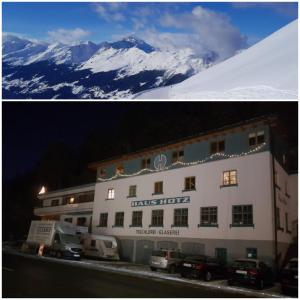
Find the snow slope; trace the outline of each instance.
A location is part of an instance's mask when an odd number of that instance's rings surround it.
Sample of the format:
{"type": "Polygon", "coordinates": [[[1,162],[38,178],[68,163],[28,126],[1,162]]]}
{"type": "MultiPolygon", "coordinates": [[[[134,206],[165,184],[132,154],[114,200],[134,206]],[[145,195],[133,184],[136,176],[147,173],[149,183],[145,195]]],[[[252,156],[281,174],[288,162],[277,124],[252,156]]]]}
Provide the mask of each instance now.
{"type": "Polygon", "coordinates": [[[255,45],[235,56],[191,77],[184,81],[176,85],[150,90],[136,95],[135,98],[144,99],[249,99],[280,99],[284,98],[293,99],[298,97],[298,20],[295,20],[255,45]]]}

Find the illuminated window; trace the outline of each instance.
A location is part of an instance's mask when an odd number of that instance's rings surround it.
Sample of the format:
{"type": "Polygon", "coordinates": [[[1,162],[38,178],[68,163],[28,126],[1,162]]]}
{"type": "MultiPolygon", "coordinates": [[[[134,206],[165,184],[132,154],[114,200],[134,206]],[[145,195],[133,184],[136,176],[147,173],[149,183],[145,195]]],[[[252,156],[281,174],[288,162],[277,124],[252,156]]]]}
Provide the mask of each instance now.
{"type": "Polygon", "coordinates": [[[263,143],[264,143],[265,140],[264,135],[264,131],[257,131],[259,132],[255,132],[249,133],[248,137],[249,141],[249,146],[254,146],[259,145],[263,143]]]}
{"type": "Polygon", "coordinates": [[[217,225],[217,207],[201,207],[201,215],[200,224],[204,226],[207,225],[217,225]]]}
{"type": "Polygon", "coordinates": [[[115,217],[115,226],[118,227],[123,227],[124,225],[124,212],[116,212],[115,217]]]}
{"type": "Polygon", "coordinates": [[[108,219],[108,213],[100,213],[100,216],[99,227],[107,227],[108,219]]]}
{"type": "Polygon", "coordinates": [[[163,227],[163,221],[164,211],[162,210],[152,210],[152,219],[151,226],[156,227],[163,227]]]}
{"type": "Polygon", "coordinates": [[[188,209],[186,208],[182,208],[178,209],[174,209],[174,226],[183,227],[187,227],[188,225],[188,209]]]}
{"type": "Polygon", "coordinates": [[[136,185],[133,185],[129,186],[129,196],[127,197],[136,197],[136,192],[137,188],[136,185]]]}
{"type": "Polygon", "coordinates": [[[122,165],[118,165],[120,166],[116,167],[116,174],[124,174],[124,167],[122,165]]]}
{"type": "Polygon", "coordinates": [[[185,180],[185,189],[186,191],[191,190],[195,190],[195,177],[186,177],[185,180]]]}
{"type": "Polygon", "coordinates": [[[155,182],[154,187],[154,194],[162,194],[163,192],[163,182],[161,181],[159,182],[155,182]]]}
{"type": "Polygon", "coordinates": [[[178,161],[183,161],[184,159],[184,151],[182,150],[176,150],[178,151],[174,151],[172,154],[172,163],[174,163],[178,161]]]}
{"type": "Polygon", "coordinates": [[[142,227],[142,211],[133,211],[132,216],[132,225],[130,226],[135,227],[142,227]]]}
{"type": "Polygon", "coordinates": [[[228,171],[224,171],[223,174],[223,186],[234,185],[238,184],[237,183],[237,171],[235,170],[230,170],[228,171]]]}
{"type": "Polygon", "coordinates": [[[142,159],[141,165],[141,169],[149,169],[151,164],[151,159],[149,158],[145,158],[147,159],[142,159]]]}
{"type": "Polygon", "coordinates": [[[212,142],[210,145],[211,149],[211,154],[213,154],[223,152],[225,151],[225,141],[223,140],[219,141],[212,142]]]}
{"type": "Polygon", "coordinates": [[[115,195],[115,191],[114,188],[109,188],[108,191],[108,195],[107,199],[114,199],[115,195]]]}
{"type": "Polygon", "coordinates": [[[233,224],[231,225],[236,226],[248,226],[246,225],[252,226],[253,224],[253,209],[252,205],[234,205],[232,209],[232,215],[233,221],[232,219],[233,224]]]}

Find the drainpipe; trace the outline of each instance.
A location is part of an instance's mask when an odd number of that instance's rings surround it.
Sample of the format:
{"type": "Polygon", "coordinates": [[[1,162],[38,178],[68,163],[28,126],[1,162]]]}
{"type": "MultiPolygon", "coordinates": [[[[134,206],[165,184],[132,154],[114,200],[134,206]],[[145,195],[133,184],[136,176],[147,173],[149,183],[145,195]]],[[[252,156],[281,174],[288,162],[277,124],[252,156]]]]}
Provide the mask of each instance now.
{"type": "Polygon", "coordinates": [[[277,212],[276,191],[275,172],[275,161],[274,152],[273,137],[270,129],[270,147],[272,158],[272,169],[273,193],[273,199],[274,219],[274,242],[275,262],[275,274],[277,274],[278,270],[278,247],[277,228],[277,215],[276,210],[277,212]]]}

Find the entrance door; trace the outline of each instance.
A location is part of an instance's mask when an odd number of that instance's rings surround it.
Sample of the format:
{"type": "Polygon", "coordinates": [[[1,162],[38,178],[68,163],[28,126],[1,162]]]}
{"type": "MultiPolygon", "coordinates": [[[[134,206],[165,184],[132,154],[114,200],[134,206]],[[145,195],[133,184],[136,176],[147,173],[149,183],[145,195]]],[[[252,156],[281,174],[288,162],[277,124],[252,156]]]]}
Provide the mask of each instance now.
{"type": "Polygon", "coordinates": [[[215,251],[215,256],[222,264],[226,265],[227,263],[227,249],[225,248],[216,248],[215,251]]]}

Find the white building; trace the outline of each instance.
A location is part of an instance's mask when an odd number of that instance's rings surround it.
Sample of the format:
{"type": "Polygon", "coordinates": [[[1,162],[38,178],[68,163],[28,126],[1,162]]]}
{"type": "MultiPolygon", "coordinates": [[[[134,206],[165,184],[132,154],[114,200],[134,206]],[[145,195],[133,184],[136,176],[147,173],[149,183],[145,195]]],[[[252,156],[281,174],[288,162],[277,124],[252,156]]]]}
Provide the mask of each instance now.
{"type": "Polygon", "coordinates": [[[48,192],[38,195],[40,205],[34,209],[34,215],[41,217],[42,220],[53,220],[64,221],[72,223],[75,225],[83,227],[90,227],[91,225],[92,212],[93,208],[95,184],[90,184],[86,185],[78,186],[75,187],[48,192]]]}
{"type": "Polygon", "coordinates": [[[292,228],[297,220],[297,175],[290,175],[287,170],[287,147],[283,139],[280,127],[275,117],[267,117],[253,120],[207,132],[182,140],[99,162],[90,164],[91,169],[97,170],[97,178],[92,223],[92,233],[116,236],[120,241],[122,258],[136,262],[147,263],[153,249],[166,248],[175,248],[187,253],[194,253],[220,257],[229,261],[242,257],[258,257],[272,264],[282,262],[292,239],[292,228]]]}

